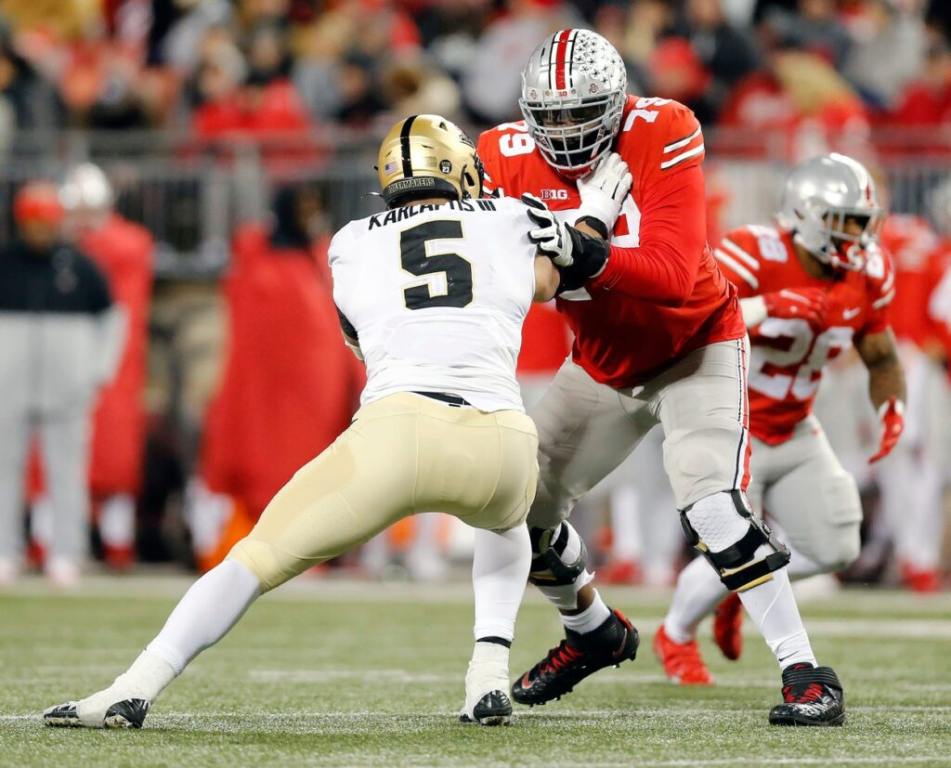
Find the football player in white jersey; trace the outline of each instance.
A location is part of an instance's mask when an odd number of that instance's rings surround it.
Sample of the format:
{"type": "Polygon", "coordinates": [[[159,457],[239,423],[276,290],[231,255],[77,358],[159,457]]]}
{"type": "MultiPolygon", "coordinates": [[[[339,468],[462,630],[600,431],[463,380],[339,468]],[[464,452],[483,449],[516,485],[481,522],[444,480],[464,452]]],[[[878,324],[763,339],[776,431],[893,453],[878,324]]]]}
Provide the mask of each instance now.
{"type": "Polygon", "coordinates": [[[366,362],[368,380],[354,422],[327,450],[300,469],[268,505],[252,532],[235,546],[225,561],[198,580],[183,597],[156,638],[109,687],[88,697],[49,708],[42,717],[51,726],[140,727],[153,701],[196,655],[225,635],[257,597],[308,569],[363,542],[401,518],[418,512],[441,511],[459,516],[487,539],[473,565],[474,591],[492,607],[491,616],[476,612],[476,645],[466,678],[466,700],[461,719],[489,725],[507,722],[512,711],[508,695],[508,652],[521,595],[508,586],[526,584],[531,556],[525,517],[535,494],[538,470],[536,426],[525,414],[514,372],[523,321],[533,299],[547,301],[556,293],[559,272],[529,239],[530,221],[523,203],[509,199],[481,200],[483,172],[473,144],[455,125],[436,115],[418,115],[399,121],[382,142],[377,168],[388,211],[349,223],[334,236],[330,251],[335,297],[347,341],[366,362]]]}

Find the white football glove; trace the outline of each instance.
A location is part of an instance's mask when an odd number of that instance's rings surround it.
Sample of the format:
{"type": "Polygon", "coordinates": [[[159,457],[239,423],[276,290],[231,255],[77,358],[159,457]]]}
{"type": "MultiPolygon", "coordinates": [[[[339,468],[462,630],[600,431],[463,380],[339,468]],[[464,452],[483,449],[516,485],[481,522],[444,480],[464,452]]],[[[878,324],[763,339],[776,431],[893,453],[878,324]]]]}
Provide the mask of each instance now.
{"type": "Polygon", "coordinates": [[[580,287],[588,280],[600,274],[606,266],[609,256],[609,245],[604,239],[587,235],[564,223],[560,223],[543,202],[533,195],[525,193],[520,198],[526,204],[528,217],[539,227],[529,231],[528,236],[542,254],[550,258],[558,269],[561,277],[559,292],[580,287]]]}
{"type": "Polygon", "coordinates": [[[568,267],[573,264],[572,249],[572,239],[566,229],[566,224],[559,222],[555,216],[539,198],[534,195],[526,193],[521,195],[522,202],[526,204],[528,215],[537,228],[529,231],[528,236],[531,242],[537,246],[538,250],[551,259],[555,265],[561,268],[568,267]]]}
{"type": "Polygon", "coordinates": [[[632,176],[626,163],[616,152],[609,152],[588,176],[577,181],[577,187],[582,200],[577,219],[591,217],[603,223],[609,234],[612,230],[632,183],[632,176]]]}

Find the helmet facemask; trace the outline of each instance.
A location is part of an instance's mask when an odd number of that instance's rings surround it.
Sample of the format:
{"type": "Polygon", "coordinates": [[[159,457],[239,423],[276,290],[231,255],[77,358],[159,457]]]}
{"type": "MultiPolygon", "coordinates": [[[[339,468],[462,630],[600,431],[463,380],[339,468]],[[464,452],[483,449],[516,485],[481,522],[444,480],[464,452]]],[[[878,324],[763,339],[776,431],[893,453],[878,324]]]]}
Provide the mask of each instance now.
{"type": "Polygon", "coordinates": [[[865,267],[867,248],[876,242],[884,214],[880,208],[824,208],[811,205],[807,210],[799,211],[800,220],[794,228],[794,240],[812,254],[817,260],[836,269],[860,271],[865,267]]]}
{"type": "Polygon", "coordinates": [[[614,93],[555,105],[520,98],[519,103],[522,113],[539,150],[548,164],[560,173],[570,178],[578,178],[587,174],[604,154],[608,152],[619,129],[625,98],[624,93],[614,93]]]}
{"type": "Polygon", "coordinates": [[[624,61],[610,42],[594,31],[583,29],[563,29],[549,36],[534,50],[522,72],[522,89],[519,105],[530,134],[544,160],[563,177],[573,179],[584,177],[611,148],[619,131],[626,98],[627,75],[624,61]]]}

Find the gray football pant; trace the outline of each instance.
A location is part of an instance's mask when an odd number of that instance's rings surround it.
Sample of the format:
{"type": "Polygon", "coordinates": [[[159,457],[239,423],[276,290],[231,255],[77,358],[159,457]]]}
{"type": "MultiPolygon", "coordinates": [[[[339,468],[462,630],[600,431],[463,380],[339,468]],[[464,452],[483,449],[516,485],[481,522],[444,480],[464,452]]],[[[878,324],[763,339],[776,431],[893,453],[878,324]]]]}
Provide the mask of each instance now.
{"type": "Polygon", "coordinates": [[[858,557],[860,546],[861,503],[855,480],[842,466],[815,417],[809,416],[798,424],[792,438],[773,447],[753,438],[752,477],[747,494],[754,511],[768,520],[783,532],[779,538],[791,546],[794,553],[799,553],[812,561],[812,567],[798,568],[794,562],[789,565],[799,577],[844,569],[858,557]]]}
{"type": "Polygon", "coordinates": [[[576,502],[621,464],[653,426],[661,424],[664,432],[663,462],[678,508],[682,509],[709,495],[744,488],[748,480],[748,432],[746,428],[746,372],[748,345],[746,338],[710,344],[689,354],[642,387],[623,392],[598,383],[569,359],[559,370],[546,393],[529,412],[538,427],[540,479],[537,495],[528,517],[529,527],[552,528],[569,516],[576,502]]]}
{"type": "Polygon", "coordinates": [[[87,476],[90,441],[91,407],[84,405],[68,411],[40,416],[32,416],[28,413],[0,416],[0,559],[18,558],[22,549],[22,513],[25,496],[25,468],[33,435],[38,433],[48,493],[52,509],[53,525],[48,557],[81,560],[86,555],[89,506],[87,476]]]}

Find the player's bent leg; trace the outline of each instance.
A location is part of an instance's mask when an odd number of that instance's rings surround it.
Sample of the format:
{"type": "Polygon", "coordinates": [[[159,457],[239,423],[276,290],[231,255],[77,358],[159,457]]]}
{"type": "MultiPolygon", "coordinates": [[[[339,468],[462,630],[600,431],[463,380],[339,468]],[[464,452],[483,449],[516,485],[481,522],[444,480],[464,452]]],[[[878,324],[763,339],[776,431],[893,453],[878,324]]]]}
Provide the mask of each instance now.
{"type": "Polygon", "coordinates": [[[799,613],[785,567],[789,558],[788,552],[772,535],[768,527],[752,516],[740,491],[706,496],[682,512],[681,519],[690,542],[705,556],[727,588],[738,592],[744,606],[776,657],[783,671],[783,702],[770,712],[770,722],[774,724],[838,725],[844,722],[844,696],[834,672],[829,667],[818,667],[799,613]]]}
{"type": "Polygon", "coordinates": [[[473,572],[475,603],[474,648],[465,679],[465,700],[459,720],[488,726],[509,724],[513,710],[508,691],[509,671],[509,650],[514,634],[516,616],[527,581],[531,555],[528,532],[524,522],[537,487],[537,436],[534,424],[523,413],[503,412],[487,415],[446,410],[420,422],[420,480],[416,489],[417,502],[425,507],[435,505],[476,527],[473,572]],[[460,420],[455,439],[450,442],[445,439],[445,419],[460,420]]]}
{"type": "Polygon", "coordinates": [[[696,558],[681,571],[666,617],[654,636],[653,648],[664,669],[665,675],[674,683],[684,685],[710,685],[713,679],[701,655],[696,638],[697,626],[729,592],[703,558],[696,558]]]}
{"type": "Polygon", "coordinates": [[[540,474],[537,493],[528,520],[533,542],[533,564],[530,579],[561,612],[566,638],[512,685],[513,698],[521,704],[541,704],[569,692],[578,682],[604,666],[613,665],[636,656],[637,632],[626,618],[606,606],[591,583],[593,576],[587,569],[585,548],[576,531],[565,521],[576,501],[621,463],[656,422],[644,404],[596,382],[575,364],[568,360],[556,376],[547,392],[531,413],[538,426],[540,474]]]}
{"type": "Polygon", "coordinates": [[[794,580],[822,573],[833,573],[848,567],[859,556],[862,509],[857,486],[852,476],[842,467],[822,434],[794,439],[803,441],[800,449],[805,460],[772,485],[765,497],[764,503],[770,520],[774,520],[790,547],[789,577],[794,580]]]}
{"type": "Polygon", "coordinates": [[[574,686],[593,673],[607,666],[618,666],[622,661],[635,659],[639,643],[638,633],[629,620],[617,610],[612,611],[606,607],[597,595],[587,607],[578,611],[577,593],[594,578],[586,567],[586,549],[578,532],[565,520],[553,530],[536,528],[530,529],[532,544],[532,567],[529,580],[538,586],[561,611],[573,611],[563,615],[566,637],[540,661],[513,683],[512,690],[513,698],[519,703],[528,705],[543,704],[572,691],[574,686]]]}

